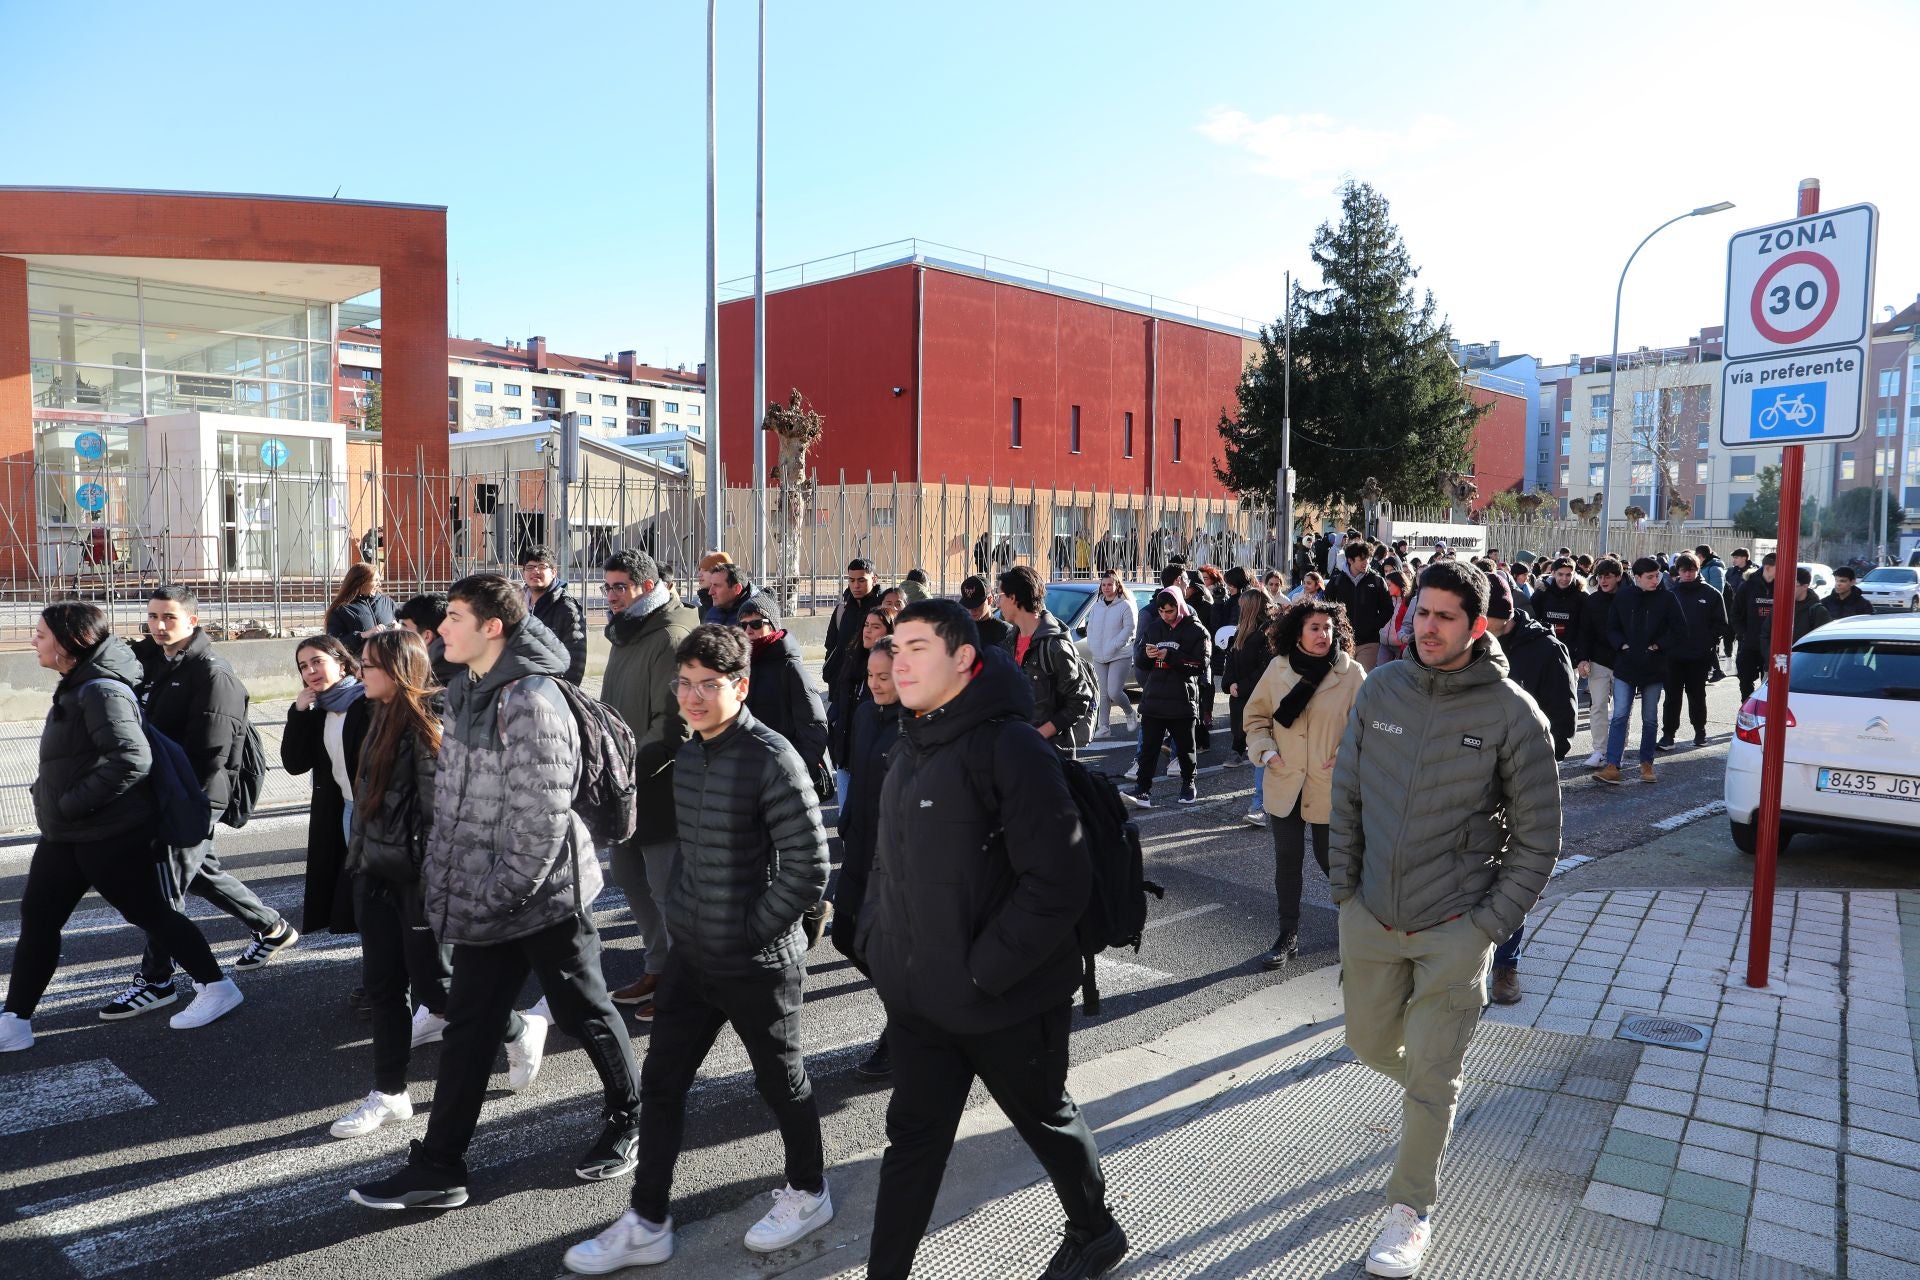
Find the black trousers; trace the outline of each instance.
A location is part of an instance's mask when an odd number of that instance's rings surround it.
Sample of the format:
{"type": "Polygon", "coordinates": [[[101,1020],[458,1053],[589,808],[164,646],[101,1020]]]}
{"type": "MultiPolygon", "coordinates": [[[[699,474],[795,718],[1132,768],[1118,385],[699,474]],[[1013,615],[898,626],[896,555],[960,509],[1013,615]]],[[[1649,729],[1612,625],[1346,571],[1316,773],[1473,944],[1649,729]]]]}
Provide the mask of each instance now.
{"type": "Polygon", "coordinates": [[[533,935],[494,945],[453,945],[451,979],[435,1099],[421,1154],[426,1162],[464,1173],[464,1154],[471,1141],[496,1057],[515,1020],[513,1004],[530,971],[537,975],[558,1027],[582,1043],[600,1078],[606,1115],[633,1113],[638,1107],[637,1071],[623,1020],[608,995],[601,970],[599,938],[590,920],[578,914],[533,935]]]}
{"type": "Polygon", "coordinates": [[[1690,722],[1697,737],[1705,735],[1707,722],[1706,701],[1706,680],[1714,665],[1712,657],[1686,658],[1669,657],[1665,702],[1662,708],[1663,738],[1675,738],[1681,714],[1681,698],[1683,691],[1687,702],[1690,722]]]}
{"type": "Polygon", "coordinates": [[[218,982],[224,974],[197,926],[168,901],[163,870],[149,848],[125,836],[101,841],[70,842],[41,839],[32,856],[20,906],[21,926],[4,1010],[29,1020],[59,964],[62,930],[81,900],[90,888],[134,926],[163,941],[198,983],[218,982]]]}
{"type": "Polygon", "coordinates": [[[1303,872],[1307,831],[1311,827],[1314,858],[1325,876],[1329,874],[1329,825],[1325,823],[1306,823],[1301,815],[1302,793],[1288,815],[1270,815],[1269,823],[1274,847],[1276,899],[1279,929],[1283,937],[1297,934],[1303,888],[1303,872]]]}
{"type": "Polygon", "coordinates": [[[638,1161],[631,1206],[643,1218],[658,1225],[668,1217],[673,1170],[682,1146],[687,1095],[722,1026],[733,1026],[754,1068],[757,1088],[775,1115],[784,1146],[787,1185],[815,1194],[824,1187],[824,1152],[818,1110],[800,1047],[803,966],[741,975],[715,975],[696,967],[679,948],[670,951],[655,994],[655,1017],[641,1074],[638,1161]]]}
{"type": "MultiPolygon", "coordinates": [[[[186,886],[176,886],[173,904],[177,910],[184,910],[184,893],[190,892],[238,919],[251,931],[264,934],[277,931],[283,921],[281,914],[268,907],[241,881],[222,869],[209,839],[194,875],[186,886]]],[[[149,934],[139,971],[151,983],[164,983],[172,978],[175,958],[160,938],[149,934]]]]}
{"type": "Polygon", "coordinates": [[[354,877],[356,922],[361,937],[363,984],[371,1016],[375,1086],[381,1093],[394,1094],[405,1089],[411,1053],[411,1009],[416,1000],[434,1013],[445,1016],[448,975],[451,970],[451,949],[438,943],[420,913],[416,890],[365,876],[354,877]]]}
{"type": "Polygon", "coordinates": [[[1171,720],[1142,714],[1140,724],[1140,750],[1138,761],[1137,790],[1143,793],[1150,792],[1152,780],[1159,770],[1159,755],[1163,741],[1170,737],[1183,783],[1191,783],[1195,776],[1195,720],[1171,720]]]}
{"type": "Polygon", "coordinates": [[[886,1118],[888,1145],[882,1161],[867,1271],[868,1280],[905,1280],[927,1229],[968,1094],[977,1076],[1048,1173],[1071,1225],[1096,1234],[1111,1221],[1105,1203],[1105,1184],[1093,1135],[1066,1086],[1071,1004],[1064,1003],[1004,1029],[970,1036],[946,1032],[907,1012],[890,1009],[887,1038],[893,1067],[893,1091],[886,1118]]]}
{"type": "Polygon", "coordinates": [[[1758,681],[1764,672],[1765,656],[1761,649],[1742,640],[1736,657],[1736,672],[1740,688],[1740,695],[1743,702],[1752,696],[1758,681]]]}

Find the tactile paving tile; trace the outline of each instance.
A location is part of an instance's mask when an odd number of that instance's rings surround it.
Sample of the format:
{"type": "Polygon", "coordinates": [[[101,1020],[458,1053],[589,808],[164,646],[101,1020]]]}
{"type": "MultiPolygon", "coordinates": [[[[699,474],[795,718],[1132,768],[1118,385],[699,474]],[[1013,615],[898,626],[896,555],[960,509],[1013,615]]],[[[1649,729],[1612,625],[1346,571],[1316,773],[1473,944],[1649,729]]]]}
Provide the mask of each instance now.
{"type": "MultiPolygon", "coordinates": [[[[1133,1249],[1115,1276],[1176,1280],[1224,1280],[1241,1277],[1310,1280],[1360,1273],[1359,1260],[1375,1229],[1401,1115],[1397,1087],[1353,1060],[1335,1032],[1309,1042],[1262,1072],[1102,1153],[1112,1206],[1127,1228],[1133,1249]]],[[[1650,1280],[1808,1280],[1816,1274],[1786,1263],[1584,1210],[1579,1202],[1610,1125],[1617,1097],[1639,1064],[1641,1046],[1488,1023],[1479,1028],[1464,1068],[1465,1083],[1443,1179],[1434,1246],[1421,1273],[1423,1280],[1650,1280]]],[[[1058,1201],[1035,1165],[1035,1182],[933,1233],[921,1248],[914,1275],[939,1280],[1011,1280],[1036,1274],[1057,1243],[1062,1218],[1058,1201]]]]}

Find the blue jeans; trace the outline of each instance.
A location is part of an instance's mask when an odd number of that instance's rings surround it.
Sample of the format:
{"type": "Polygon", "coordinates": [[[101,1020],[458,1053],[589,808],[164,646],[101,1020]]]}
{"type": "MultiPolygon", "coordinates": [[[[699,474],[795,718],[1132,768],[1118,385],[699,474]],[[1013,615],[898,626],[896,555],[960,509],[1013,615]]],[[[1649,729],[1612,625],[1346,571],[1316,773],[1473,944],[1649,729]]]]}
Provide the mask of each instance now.
{"type": "Polygon", "coordinates": [[[1524,923],[1496,950],[1492,963],[1493,967],[1516,967],[1522,955],[1522,943],[1525,931],[1524,923]]]}
{"type": "Polygon", "coordinates": [[[1265,768],[1255,764],[1252,768],[1253,778],[1252,790],[1248,812],[1257,814],[1263,812],[1264,778],[1265,768]]]}
{"type": "Polygon", "coordinates": [[[1638,759],[1644,764],[1652,762],[1655,757],[1659,726],[1660,684],[1652,684],[1637,690],[1625,680],[1614,677],[1607,757],[1609,764],[1618,766],[1623,759],[1628,723],[1636,693],[1640,699],[1642,728],[1638,759]]]}

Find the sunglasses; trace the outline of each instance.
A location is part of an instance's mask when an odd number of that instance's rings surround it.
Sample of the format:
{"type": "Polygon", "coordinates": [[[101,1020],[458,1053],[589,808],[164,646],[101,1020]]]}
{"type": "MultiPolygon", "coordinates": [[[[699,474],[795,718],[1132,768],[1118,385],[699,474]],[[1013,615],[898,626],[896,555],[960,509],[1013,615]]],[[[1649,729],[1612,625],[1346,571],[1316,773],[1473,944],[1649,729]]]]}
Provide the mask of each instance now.
{"type": "Polygon", "coordinates": [[[757,619],[741,622],[742,629],[749,632],[769,631],[773,628],[769,621],[757,619]]]}

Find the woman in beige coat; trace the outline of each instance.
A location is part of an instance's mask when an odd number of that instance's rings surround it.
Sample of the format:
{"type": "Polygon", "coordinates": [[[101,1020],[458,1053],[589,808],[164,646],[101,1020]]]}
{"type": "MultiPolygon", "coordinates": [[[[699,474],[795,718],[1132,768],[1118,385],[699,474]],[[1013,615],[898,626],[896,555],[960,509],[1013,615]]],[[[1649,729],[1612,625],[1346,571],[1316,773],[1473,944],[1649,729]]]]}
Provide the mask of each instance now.
{"type": "Polygon", "coordinates": [[[1354,638],[1342,604],[1302,599],[1275,622],[1272,634],[1275,656],[1259,680],[1242,716],[1249,760],[1263,771],[1263,805],[1269,816],[1275,852],[1275,879],[1280,932],[1272,949],[1260,958],[1264,969],[1280,969],[1297,954],[1306,828],[1312,826],[1314,856],[1324,875],[1327,871],[1331,788],[1335,755],[1366,671],[1353,658],[1354,638]]]}

